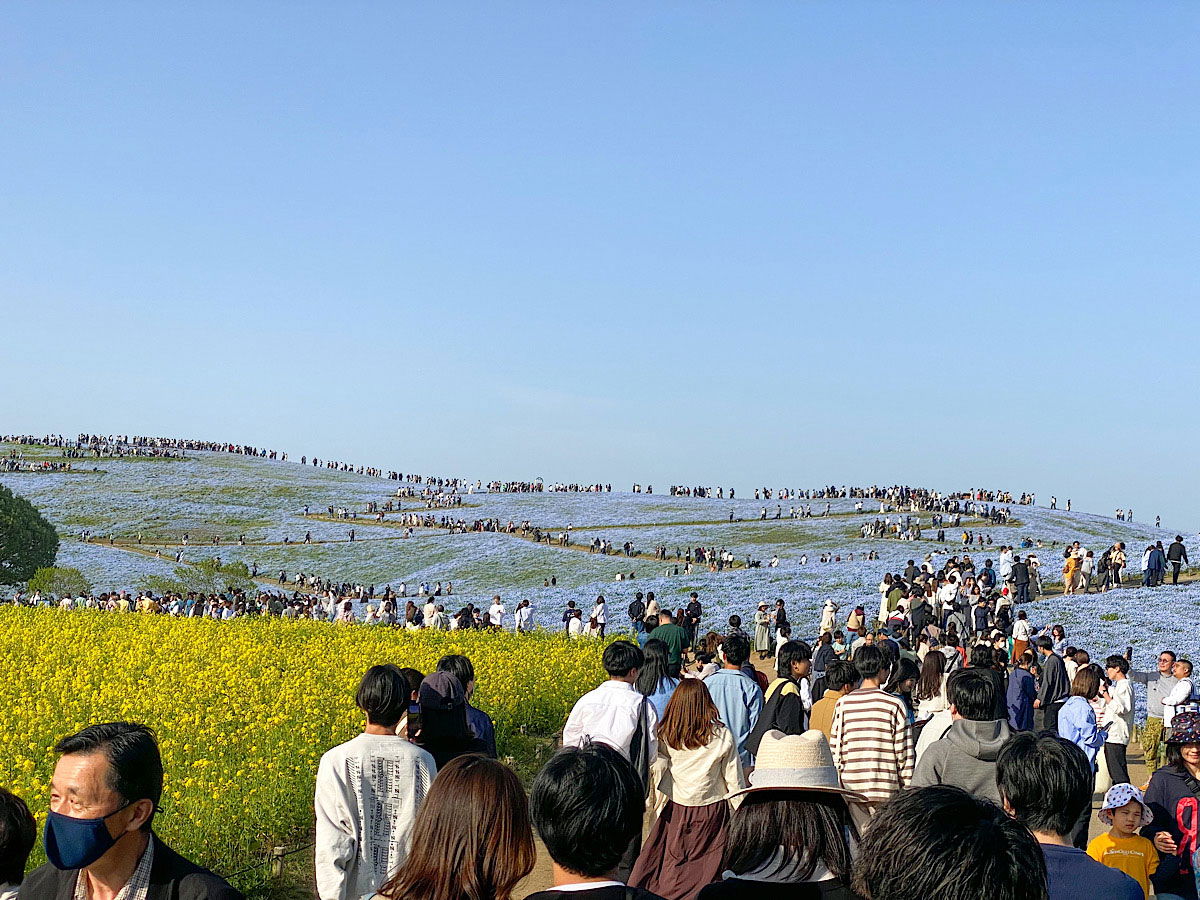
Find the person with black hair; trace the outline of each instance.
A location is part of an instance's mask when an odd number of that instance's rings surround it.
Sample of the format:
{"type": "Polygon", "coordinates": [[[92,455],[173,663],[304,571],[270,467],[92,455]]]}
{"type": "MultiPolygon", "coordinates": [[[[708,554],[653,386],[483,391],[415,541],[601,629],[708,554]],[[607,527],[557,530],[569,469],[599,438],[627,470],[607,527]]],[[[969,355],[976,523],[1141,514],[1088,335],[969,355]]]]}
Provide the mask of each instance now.
{"type": "Polygon", "coordinates": [[[746,747],[753,756],[756,752],[763,734],[770,730],[776,730],[786,734],[802,734],[806,729],[807,713],[804,704],[801,681],[811,673],[812,650],[806,642],[789,640],[780,646],[776,661],[777,678],[772,681],[764,697],[764,706],[746,742],[746,747]]]}
{"type": "Polygon", "coordinates": [[[1200,712],[1181,712],[1176,715],[1166,745],[1166,764],[1152,774],[1145,796],[1145,802],[1152,815],[1152,822],[1141,830],[1142,835],[1153,842],[1160,855],[1158,868],[1151,878],[1156,894],[1194,900],[1197,896],[1196,874],[1193,864],[1193,856],[1197,849],[1197,826],[1200,821],[1200,712]]]}
{"type": "Polygon", "coordinates": [[[1019,656],[1014,656],[1014,666],[1010,674],[1006,694],[1006,706],[1009,724],[1015,730],[1032,731],[1034,727],[1034,710],[1033,705],[1037,692],[1036,682],[1031,670],[1034,663],[1034,653],[1025,649],[1019,656]]]}
{"type": "Polygon", "coordinates": [[[1063,658],[1054,651],[1054,639],[1048,635],[1042,635],[1035,641],[1041,667],[1041,674],[1037,695],[1034,702],[1035,718],[1035,730],[1057,732],[1058,728],[1058,715],[1070,692],[1070,681],[1063,658]]]}
{"type": "Polygon", "coordinates": [[[998,804],[1000,800],[995,778],[996,760],[1003,745],[1012,734],[1006,717],[995,717],[995,685],[983,669],[969,668],[954,672],[947,678],[947,693],[952,724],[944,736],[930,744],[917,762],[911,786],[951,785],[998,804]]]}
{"type": "Polygon", "coordinates": [[[488,753],[486,744],[471,731],[466,715],[466,695],[459,678],[448,672],[434,672],[424,678],[418,692],[421,724],[419,732],[412,738],[416,744],[431,754],[439,770],[459,755],[488,753]]]}
{"type": "Polygon", "coordinates": [[[530,802],[533,824],[553,862],[553,888],[531,894],[526,900],[662,900],[648,891],[626,887],[617,877],[630,845],[640,840],[644,807],[644,789],[637,773],[623,754],[605,744],[585,742],[579,747],[565,746],[548,761],[533,781],[530,802]]]}
{"type": "Polygon", "coordinates": [[[938,785],[900,792],[877,811],[863,837],[855,864],[854,887],[867,900],[1045,900],[1049,897],[1045,862],[1036,841],[1026,828],[1009,818],[998,806],[951,785],[938,785]]]}
{"type": "Polygon", "coordinates": [[[831,750],[842,780],[846,787],[861,792],[875,806],[908,784],[912,777],[914,762],[913,734],[908,724],[908,710],[902,700],[882,689],[890,673],[884,652],[878,647],[867,645],[859,648],[854,660],[860,679],[859,687],[837,701],[832,726],[831,750]]]}
{"type": "Polygon", "coordinates": [[[850,886],[854,849],[859,837],[851,807],[861,807],[867,798],[842,786],[825,736],[814,729],[801,735],[787,735],[771,730],[763,736],[755,770],[749,777],[750,786],[729,795],[742,801],[731,817],[723,864],[723,879],[700,890],[700,900],[857,900],[850,886]]]}
{"type": "Polygon", "coordinates": [[[181,857],[151,830],[163,789],[163,766],[154,733],[142,724],[118,722],[93,725],[60,740],[54,748],[60,755],[51,781],[49,811],[43,840],[49,862],[33,871],[22,884],[18,896],[25,900],[119,895],[155,900],[244,900],[243,895],[213,873],[181,857]]]}
{"type": "Polygon", "coordinates": [[[1001,749],[996,765],[996,778],[1002,805],[1006,812],[1031,831],[1041,847],[1045,859],[1050,900],[1075,900],[1079,898],[1103,898],[1107,900],[1145,900],[1141,887],[1127,875],[1093,860],[1083,851],[1071,846],[1071,835],[1079,819],[1091,806],[1094,783],[1094,771],[1085,753],[1070,741],[1053,735],[1018,732],[1001,749]]]}
{"type": "Polygon", "coordinates": [[[644,662],[635,685],[636,690],[649,700],[654,707],[660,722],[673,692],[680,682],[679,677],[671,677],[668,656],[668,646],[658,639],[650,638],[643,647],[644,662]]]}
{"type": "Polygon", "coordinates": [[[830,740],[832,733],[832,723],[837,701],[854,689],[858,682],[857,669],[853,663],[847,660],[836,659],[829,664],[825,677],[822,697],[814,703],[809,718],[809,730],[819,730],[830,740]]]}
{"type": "Polygon", "coordinates": [[[1003,672],[996,667],[995,659],[991,646],[987,644],[978,644],[971,649],[969,657],[969,667],[977,671],[991,682],[993,687],[994,709],[990,719],[1002,719],[1007,718],[1007,680],[1003,672]]]}
{"type": "Polygon", "coordinates": [[[607,744],[633,762],[645,786],[648,782],[649,767],[657,754],[656,730],[659,718],[653,705],[634,688],[644,662],[644,652],[629,641],[617,640],[605,648],[602,659],[608,680],[583,696],[576,702],[563,729],[563,747],[580,747],[589,742],[607,744]]]}
{"type": "Polygon", "coordinates": [[[36,823],[25,802],[19,797],[0,787],[0,900],[16,900],[28,859],[35,845],[37,832],[36,823]]]}
{"type": "Polygon", "coordinates": [[[723,667],[707,678],[705,683],[721,716],[721,720],[734,735],[743,766],[749,769],[753,764],[753,753],[746,747],[747,741],[757,722],[763,707],[763,693],[758,683],[743,670],[751,655],[750,641],[745,636],[738,634],[728,634],[722,642],[719,651],[723,667]]]}
{"type": "Polygon", "coordinates": [[[436,671],[449,672],[456,677],[464,688],[466,699],[466,708],[469,727],[474,735],[485,743],[489,758],[497,758],[497,751],[494,724],[488,714],[472,705],[471,700],[477,689],[477,684],[474,666],[468,657],[457,654],[449,654],[438,660],[436,671]]]}
{"type": "Polygon", "coordinates": [[[411,688],[401,669],[393,665],[376,665],[364,674],[354,700],[366,719],[362,734],[329,750],[320,758],[314,800],[316,819],[315,865],[317,896],[322,900],[367,896],[377,890],[403,862],[411,845],[414,821],[438,770],[432,755],[396,733],[409,708],[411,688]]]}

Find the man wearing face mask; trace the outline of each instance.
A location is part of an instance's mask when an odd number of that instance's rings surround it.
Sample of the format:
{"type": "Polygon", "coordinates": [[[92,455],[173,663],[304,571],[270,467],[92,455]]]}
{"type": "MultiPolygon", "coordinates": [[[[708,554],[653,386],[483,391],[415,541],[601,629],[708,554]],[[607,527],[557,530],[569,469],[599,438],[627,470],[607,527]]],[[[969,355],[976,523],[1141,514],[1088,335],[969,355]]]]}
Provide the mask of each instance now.
{"type": "Polygon", "coordinates": [[[163,787],[163,767],[154,734],[145,726],[127,723],[95,724],[59,741],[54,750],[61,754],[52,777],[50,807],[43,838],[49,863],[32,872],[20,887],[20,900],[244,900],[243,895],[214,874],[190,862],[165,845],[150,829],[163,787]]]}

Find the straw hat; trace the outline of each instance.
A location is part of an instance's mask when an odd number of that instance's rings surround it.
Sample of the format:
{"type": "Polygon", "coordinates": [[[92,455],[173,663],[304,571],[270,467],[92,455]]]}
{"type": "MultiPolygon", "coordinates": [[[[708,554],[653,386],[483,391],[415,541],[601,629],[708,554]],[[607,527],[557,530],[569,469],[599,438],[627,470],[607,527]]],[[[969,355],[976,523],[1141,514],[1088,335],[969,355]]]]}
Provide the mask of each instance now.
{"type": "Polygon", "coordinates": [[[750,787],[727,794],[728,799],[759,791],[776,790],[814,791],[841,795],[849,802],[868,803],[865,795],[844,788],[841,783],[828,742],[823,732],[814,729],[799,735],[788,735],[773,729],[763,734],[755,761],[755,767],[749,778],[750,787]]]}

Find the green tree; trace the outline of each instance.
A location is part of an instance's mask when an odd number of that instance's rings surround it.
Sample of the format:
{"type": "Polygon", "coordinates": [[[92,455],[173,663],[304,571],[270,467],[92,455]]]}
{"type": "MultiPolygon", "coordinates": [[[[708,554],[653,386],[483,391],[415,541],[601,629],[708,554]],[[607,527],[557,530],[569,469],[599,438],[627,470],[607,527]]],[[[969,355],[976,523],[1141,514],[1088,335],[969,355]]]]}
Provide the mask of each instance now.
{"type": "Polygon", "coordinates": [[[0,485],[0,584],[14,585],[28,581],[39,568],[52,566],[59,548],[59,540],[56,530],[27,499],[15,494],[4,485],[0,485]]]}
{"type": "Polygon", "coordinates": [[[92,585],[79,569],[68,567],[44,567],[38,569],[28,583],[28,590],[32,592],[39,591],[44,594],[52,594],[57,597],[86,595],[92,591],[92,585]]]}
{"type": "Polygon", "coordinates": [[[158,594],[175,593],[185,594],[191,592],[206,594],[214,594],[239,590],[246,592],[253,590],[256,585],[250,576],[249,569],[244,562],[220,563],[215,559],[206,559],[174,568],[174,577],[151,576],[145,580],[144,588],[158,594]]]}

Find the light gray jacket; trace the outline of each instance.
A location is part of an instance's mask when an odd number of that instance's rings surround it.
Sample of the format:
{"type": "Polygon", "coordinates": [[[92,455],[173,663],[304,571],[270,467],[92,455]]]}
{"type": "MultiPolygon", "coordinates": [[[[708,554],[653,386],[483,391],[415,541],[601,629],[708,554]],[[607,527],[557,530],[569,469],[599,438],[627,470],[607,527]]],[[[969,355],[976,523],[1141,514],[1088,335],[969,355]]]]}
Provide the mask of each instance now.
{"type": "Polygon", "coordinates": [[[941,784],[957,786],[976,796],[1000,803],[995,773],[996,761],[1001,747],[1012,733],[1006,720],[976,721],[963,719],[954,721],[946,735],[929,746],[918,761],[911,784],[913,788],[941,784]]]}

